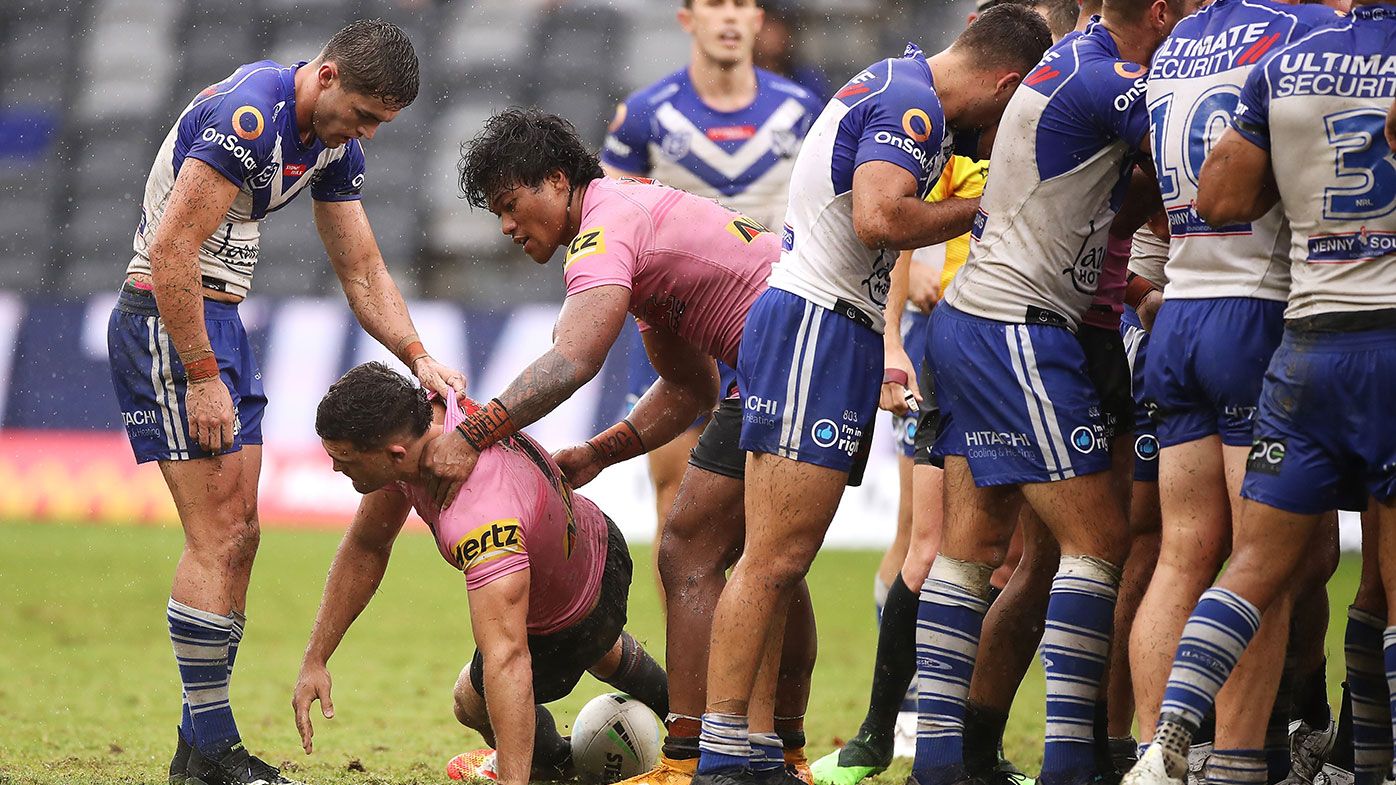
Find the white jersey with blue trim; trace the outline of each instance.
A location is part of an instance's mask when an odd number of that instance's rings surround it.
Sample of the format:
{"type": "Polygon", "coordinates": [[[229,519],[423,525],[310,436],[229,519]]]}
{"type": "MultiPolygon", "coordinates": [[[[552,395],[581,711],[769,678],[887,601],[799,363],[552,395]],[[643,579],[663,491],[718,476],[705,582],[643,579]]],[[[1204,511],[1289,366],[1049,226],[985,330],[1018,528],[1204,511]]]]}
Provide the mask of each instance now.
{"type": "Polygon", "coordinates": [[[1286,320],[1332,313],[1396,308],[1396,157],[1382,136],[1386,114],[1396,96],[1396,5],[1381,4],[1358,7],[1345,19],[1317,29],[1273,55],[1246,78],[1232,126],[1249,141],[1268,150],[1281,201],[1291,228],[1291,283],[1286,320]]]}
{"type": "Polygon", "coordinates": [[[953,144],[926,58],[916,46],[910,46],[902,57],[880,61],[859,73],[836,94],[814,123],[797,158],[790,182],[791,198],[784,229],[782,258],[773,266],[768,286],[795,294],[823,307],[843,313],[881,332],[896,250],[870,250],[855,234],[852,216],[852,185],[855,168],[869,161],[885,161],[901,167],[916,177],[918,197],[925,198],[943,171],[953,144]]]}
{"type": "Polygon", "coordinates": [[[147,179],[140,221],[134,239],[135,254],[127,268],[128,273],[150,273],[149,247],[155,236],[180,169],[186,160],[194,157],[213,168],[240,188],[220,227],[200,246],[199,263],[204,287],[240,296],[247,295],[259,255],[259,220],[293,200],[308,184],[317,201],[358,201],[364,180],[365,159],[359,142],[353,139],[336,148],[328,148],[317,138],[303,146],[296,125],[294,75],[303,62],[288,67],[266,60],[240,66],[226,79],[201,91],[185,108],[161,144],[147,179]]]}
{"type": "Polygon", "coordinates": [[[1014,93],[1002,117],[991,157],[993,165],[974,227],[969,259],[946,292],[945,301],[960,311],[1001,322],[1058,324],[1075,329],[1091,302],[1102,274],[1109,226],[1121,206],[1134,160],[1148,129],[1144,100],[1146,68],[1122,59],[1113,38],[1097,18],[1082,34],[1071,34],[1052,47],[1014,93]]]}
{"type": "Polygon", "coordinates": [[[729,112],[715,110],[703,103],[692,83],[687,67],[632,95],[616,108],[600,157],[608,167],[654,178],[669,186],[714,199],[768,227],[778,227],[783,221],[788,198],[787,187],[795,156],[821,104],[811,92],[789,80],[762,69],[756,69],[757,98],[745,108],[729,112]]]}
{"type": "Polygon", "coordinates": [[[1180,22],[1155,54],[1147,90],[1155,167],[1170,226],[1171,237],[1165,298],[1175,299],[1245,297],[1284,301],[1289,294],[1289,230],[1279,206],[1253,222],[1213,228],[1196,214],[1197,182],[1204,159],[1229,125],[1247,74],[1268,56],[1315,27],[1338,19],[1335,13],[1323,6],[1291,6],[1264,0],[1220,0],[1180,22]]]}

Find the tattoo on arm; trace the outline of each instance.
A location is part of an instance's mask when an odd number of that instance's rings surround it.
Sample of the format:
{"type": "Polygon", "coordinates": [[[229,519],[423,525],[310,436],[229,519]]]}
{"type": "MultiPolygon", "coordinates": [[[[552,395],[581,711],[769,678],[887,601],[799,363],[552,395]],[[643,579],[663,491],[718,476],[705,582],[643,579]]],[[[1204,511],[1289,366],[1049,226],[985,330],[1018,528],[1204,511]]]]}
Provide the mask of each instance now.
{"type": "Polygon", "coordinates": [[[553,348],[531,364],[510,384],[499,398],[508,411],[515,427],[522,428],[542,418],[566,400],[589,379],[576,364],[553,348]]]}

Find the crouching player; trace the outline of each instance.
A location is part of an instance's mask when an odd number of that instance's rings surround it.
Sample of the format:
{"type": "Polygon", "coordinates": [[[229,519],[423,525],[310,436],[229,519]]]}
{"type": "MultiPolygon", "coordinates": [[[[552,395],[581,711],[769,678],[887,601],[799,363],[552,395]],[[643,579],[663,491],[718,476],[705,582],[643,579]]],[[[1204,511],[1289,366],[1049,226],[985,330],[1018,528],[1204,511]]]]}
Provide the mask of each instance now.
{"type": "MultiPolygon", "coordinates": [[[[511,785],[566,776],[570,750],[543,704],[564,698],[586,671],[643,702],[662,717],[669,710],[666,673],[624,629],[632,565],[626,544],[618,528],[592,501],[574,493],[547,452],[525,434],[514,434],[483,451],[471,477],[445,510],[430,500],[421,468],[425,445],[461,422],[474,402],[434,398],[379,362],[356,366],[330,388],[317,410],[316,429],[337,471],[345,473],[364,497],[334,559],[294,693],[293,704],[305,751],[312,751],[311,704],[318,699],[327,718],[333,714],[327,663],[354,619],[365,608],[384,575],[394,540],[413,507],[432,530],[443,559],[464,573],[476,653],[460,675],[453,694],[456,719],[481,734],[498,753],[488,777],[511,785]]],[[[461,755],[447,769],[453,778],[476,773],[460,771],[461,755]]]]}

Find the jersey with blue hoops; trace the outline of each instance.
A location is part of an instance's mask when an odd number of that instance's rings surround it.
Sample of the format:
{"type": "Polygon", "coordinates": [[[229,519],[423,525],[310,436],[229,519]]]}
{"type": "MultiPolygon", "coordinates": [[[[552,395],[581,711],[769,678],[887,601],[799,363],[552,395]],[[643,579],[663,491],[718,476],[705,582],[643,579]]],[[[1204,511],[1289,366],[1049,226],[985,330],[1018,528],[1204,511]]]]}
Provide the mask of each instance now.
{"type": "Polygon", "coordinates": [[[1275,178],[1291,229],[1292,284],[1286,320],[1333,312],[1390,309],[1396,301],[1396,156],[1383,140],[1385,115],[1396,95],[1396,4],[1357,7],[1348,18],[1315,30],[1284,49],[1251,73],[1242,91],[1233,124],[1237,131],[1253,143],[1269,151],[1275,178]]]}
{"type": "Polygon", "coordinates": [[[860,72],[835,95],[814,123],[797,158],[790,182],[791,199],[784,229],[782,257],[773,267],[769,287],[790,292],[822,307],[855,317],[880,333],[884,325],[883,310],[890,285],[890,274],[897,255],[894,250],[870,250],[854,233],[852,214],[852,187],[854,170],[868,161],[885,161],[903,168],[916,178],[918,198],[925,198],[943,171],[955,139],[948,129],[927,60],[919,48],[910,44],[902,57],[883,60],[860,72]]]}
{"type": "Polygon", "coordinates": [[[795,156],[808,129],[821,107],[819,100],[806,89],[778,75],[756,69],[757,96],[746,108],[730,112],[714,110],[703,102],[693,85],[687,67],[632,95],[618,106],[601,153],[601,162],[614,169],[655,178],[664,184],[718,200],[724,205],[769,227],[779,227],[786,209],[788,180],[795,156]]]}
{"type": "Polygon", "coordinates": [[[1337,20],[1335,12],[1323,6],[1283,5],[1266,0],[1220,0],[1180,22],[1157,52],[1150,70],[1147,94],[1151,121],[1154,162],[1171,230],[1170,258],[1166,266],[1166,297],[1173,299],[1247,297],[1284,301],[1289,291],[1289,229],[1278,206],[1253,222],[1213,228],[1196,214],[1197,182],[1204,158],[1229,126],[1246,76],[1264,59],[1315,27],[1337,20]]]}
{"type": "Polygon", "coordinates": [[[945,295],[946,303],[965,313],[1002,322],[1060,324],[1074,330],[1094,297],[1104,264],[1109,225],[1122,203],[1129,173],[1148,130],[1145,102],[1146,68],[1122,59],[1112,36],[1096,18],[1082,34],[1071,34],[1052,47],[1014,93],[1003,115],[991,157],[995,174],[988,181],[972,234],[970,258],[945,295]]]}
{"type": "Polygon", "coordinates": [[[150,273],[148,250],[158,228],[179,171],[189,157],[203,161],[241,188],[220,226],[200,247],[199,262],[204,286],[240,296],[247,295],[259,255],[259,222],[269,213],[283,207],[309,185],[314,199],[321,201],[359,200],[364,179],[364,155],[357,139],[332,149],[313,136],[310,145],[302,145],[296,124],[294,75],[304,62],[286,67],[265,59],[239,67],[227,79],[200,92],[183,111],[161,145],[149,173],[128,273],[150,273]]]}

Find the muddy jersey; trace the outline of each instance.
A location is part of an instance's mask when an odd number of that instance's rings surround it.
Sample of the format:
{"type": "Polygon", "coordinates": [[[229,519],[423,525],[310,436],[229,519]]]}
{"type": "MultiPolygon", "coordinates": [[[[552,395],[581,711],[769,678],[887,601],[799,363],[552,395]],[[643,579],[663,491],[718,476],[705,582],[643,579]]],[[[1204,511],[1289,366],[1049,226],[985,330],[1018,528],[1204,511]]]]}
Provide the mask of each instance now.
{"type": "Polygon", "coordinates": [[[731,112],[712,109],[700,99],[686,67],[631,95],[618,106],[601,152],[601,162],[614,169],[655,178],[665,184],[717,200],[769,227],[780,228],[785,216],[789,175],[802,140],[823,105],[814,95],[794,82],[762,69],[755,69],[757,92],[751,105],[731,112]]]}
{"type": "MultiPolygon", "coordinates": [[[[404,493],[431,530],[442,558],[464,574],[467,590],[477,590],[498,579],[529,568],[530,574],[527,627],[530,636],[554,633],[581,620],[596,603],[604,570],[608,534],[605,516],[591,500],[573,492],[550,455],[527,435],[519,433],[482,451],[475,469],[450,506],[443,510],[436,506],[424,484],[396,482],[386,489],[404,493]]],[[[448,394],[443,430],[449,432],[465,418],[454,393],[448,394]]]]}
{"type": "Polygon", "coordinates": [[[1241,93],[1232,127],[1253,143],[1268,150],[1283,208],[1291,228],[1290,250],[1292,281],[1285,319],[1309,317],[1324,313],[1389,309],[1396,303],[1396,157],[1382,135],[1386,114],[1396,96],[1396,5],[1381,4],[1356,7],[1348,18],[1317,29],[1282,50],[1251,72],[1241,93]]]}
{"type": "Polygon", "coordinates": [[[226,79],[203,90],[184,109],[162,143],[148,175],[128,273],[150,273],[149,248],[154,239],[180,169],[189,158],[202,161],[239,186],[238,193],[219,227],[199,247],[199,263],[204,287],[242,296],[248,293],[259,256],[259,223],[266,215],[286,205],[308,186],[316,201],[358,201],[364,181],[365,157],[357,139],[335,148],[326,147],[318,138],[303,146],[296,124],[294,77],[303,62],[288,67],[266,60],[241,66],[226,79]]]}
{"type": "Polygon", "coordinates": [[[1246,76],[1267,57],[1316,26],[1336,20],[1334,12],[1323,6],[1283,5],[1266,0],[1220,0],[1180,22],[1156,54],[1150,70],[1147,94],[1150,114],[1154,163],[1170,226],[1170,258],[1166,269],[1166,298],[1255,297],[1283,302],[1289,291],[1289,230],[1279,205],[1254,222],[1215,227],[1206,224],[1196,213],[1197,183],[1204,159],[1229,126],[1246,76]]]}
{"type": "Polygon", "coordinates": [[[1104,269],[1108,229],[1123,200],[1130,172],[1148,129],[1145,103],[1146,68],[1120,58],[1117,45],[1097,19],[1081,34],[1072,34],[1053,46],[1017,89],[1004,112],[992,154],[993,167],[973,230],[970,258],[946,293],[945,301],[961,312],[1001,322],[1059,324],[1075,329],[1095,295],[1104,269]]]}
{"type": "Polygon", "coordinates": [[[709,199],[657,184],[628,179],[600,178],[589,183],[583,196],[580,230],[568,248],[563,268],[568,297],[603,285],[619,285],[631,290],[629,308],[642,332],[655,328],[667,329],[724,364],[735,365],[747,314],[758,295],[764,290],[771,266],[780,253],[777,240],[764,226],[709,199]]]}
{"type": "Polygon", "coordinates": [[[916,46],[909,46],[903,57],[884,60],[863,70],[839,90],[817,118],[797,157],[790,182],[790,200],[782,241],[782,255],[770,274],[770,287],[787,291],[822,307],[844,314],[881,332],[892,267],[898,254],[895,249],[869,249],[855,234],[852,215],[854,170],[868,161],[885,161],[905,169],[916,178],[918,197],[924,198],[943,172],[953,144],[925,56],[916,46]]]}

